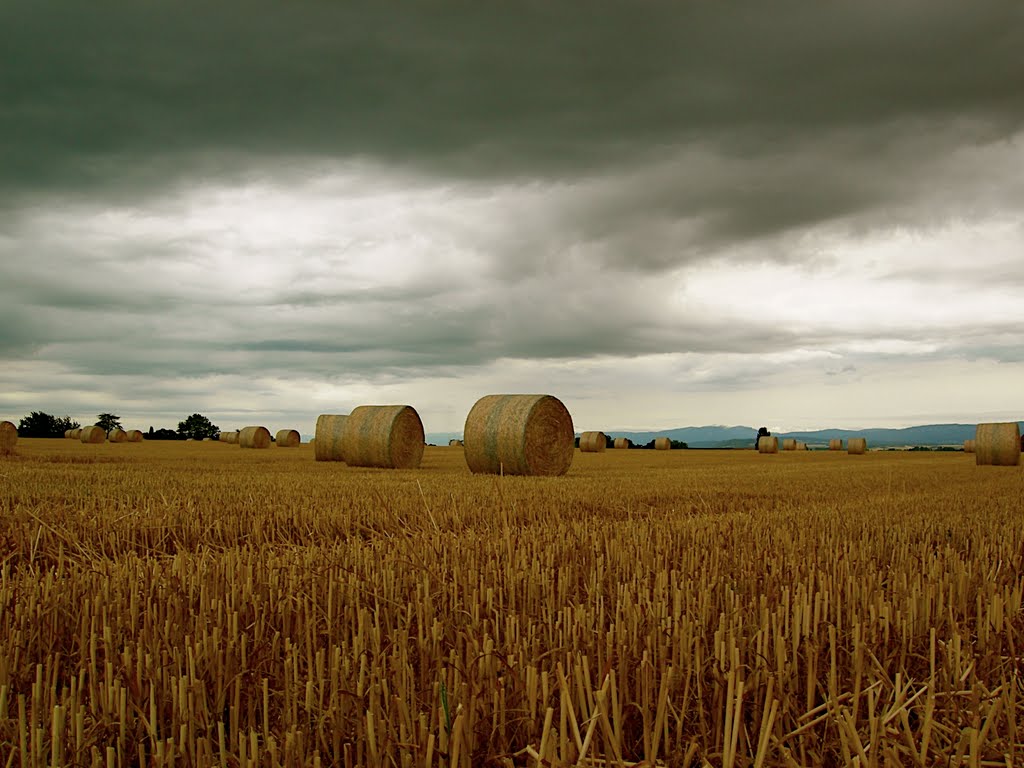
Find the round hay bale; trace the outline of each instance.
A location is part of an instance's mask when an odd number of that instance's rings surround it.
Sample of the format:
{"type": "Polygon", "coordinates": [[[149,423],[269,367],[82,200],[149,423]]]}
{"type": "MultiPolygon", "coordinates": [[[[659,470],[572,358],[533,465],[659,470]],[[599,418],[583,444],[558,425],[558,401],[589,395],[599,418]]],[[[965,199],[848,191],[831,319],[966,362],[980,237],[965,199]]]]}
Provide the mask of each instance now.
{"type": "Polygon", "coordinates": [[[655,450],[671,450],[671,442],[670,438],[666,437],[660,437],[655,438],[654,445],[655,450]]]}
{"type": "Polygon", "coordinates": [[[420,466],[424,450],[424,432],[421,420],[415,409],[407,405],[365,405],[354,408],[345,421],[342,452],[346,463],[355,467],[371,467],[397,469],[414,469],[420,466]]]}
{"type": "Polygon", "coordinates": [[[278,431],[275,436],[275,442],[278,447],[295,447],[301,444],[301,437],[299,431],[292,429],[284,429],[278,431]]]}
{"type": "Polygon", "coordinates": [[[64,431],[64,438],[66,439],[70,439],[73,430],[69,429],[64,431]]]}
{"type": "Polygon", "coordinates": [[[797,441],[796,445],[794,450],[801,451],[807,451],[808,449],[807,444],[801,441],[797,441]]]}
{"type": "Polygon", "coordinates": [[[976,465],[1005,466],[1016,466],[1020,463],[1021,449],[1021,438],[1019,426],[1017,422],[1007,423],[986,423],[977,425],[975,440],[975,451],[976,465]]]}
{"type": "Polygon", "coordinates": [[[344,429],[348,416],[339,414],[323,414],[317,417],[314,440],[310,440],[314,447],[314,455],[315,461],[345,461],[343,450],[344,429]]]}
{"type": "Polygon", "coordinates": [[[239,440],[239,431],[232,431],[227,433],[225,442],[229,444],[238,444],[239,440]]]}
{"type": "Polygon", "coordinates": [[[464,442],[467,465],[472,473],[555,476],[565,475],[571,465],[575,451],[573,426],[571,416],[561,401],[553,396],[537,394],[505,394],[501,395],[487,395],[476,402],[467,417],[464,430],[464,442]]]}
{"type": "Polygon", "coordinates": [[[247,426],[240,431],[237,436],[237,443],[242,448],[262,449],[269,448],[271,441],[271,435],[268,429],[262,426],[247,426]]]}
{"type": "Polygon", "coordinates": [[[866,453],[867,449],[867,443],[866,438],[860,437],[852,437],[854,438],[849,438],[847,451],[849,455],[862,455],[866,453]]]}
{"type": "Polygon", "coordinates": [[[127,442],[142,442],[144,438],[143,432],[140,430],[135,429],[127,431],[127,442]]]}
{"type": "Polygon", "coordinates": [[[975,449],[976,443],[975,439],[966,439],[963,445],[963,449],[965,453],[975,453],[975,449]]]}
{"type": "Polygon", "coordinates": [[[839,451],[843,450],[843,441],[840,439],[830,439],[829,444],[829,451],[839,451]]]}
{"type": "Polygon", "coordinates": [[[796,450],[796,446],[797,442],[795,438],[784,438],[782,442],[782,451],[792,451],[796,450]]]}
{"type": "Polygon", "coordinates": [[[581,452],[605,452],[607,445],[607,437],[602,431],[586,431],[581,433],[579,445],[581,452]]]}
{"type": "Polygon", "coordinates": [[[613,442],[613,447],[616,449],[629,449],[630,446],[628,438],[621,437],[619,438],[615,438],[613,442]]]}
{"type": "Polygon", "coordinates": [[[117,443],[127,442],[127,434],[122,428],[113,428],[107,434],[108,442],[117,443]]]}
{"type": "Polygon", "coordinates": [[[11,421],[0,421],[0,455],[9,455],[13,453],[18,439],[18,435],[16,426],[11,421]]]}
{"type": "Polygon", "coordinates": [[[92,425],[81,428],[80,434],[80,442],[87,444],[97,444],[104,443],[106,439],[106,433],[103,428],[97,425],[92,425]]]}
{"type": "Polygon", "coordinates": [[[456,439],[451,439],[449,442],[449,447],[463,447],[463,441],[456,439]]]}
{"type": "Polygon", "coordinates": [[[778,438],[774,436],[761,436],[758,441],[758,452],[762,454],[777,454],[779,451],[779,447],[778,438]]]}
{"type": "Polygon", "coordinates": [[[80,440],[81,438],[82,428],[76,428],[72,430],[71,439],[76,440],[80,440]]]}

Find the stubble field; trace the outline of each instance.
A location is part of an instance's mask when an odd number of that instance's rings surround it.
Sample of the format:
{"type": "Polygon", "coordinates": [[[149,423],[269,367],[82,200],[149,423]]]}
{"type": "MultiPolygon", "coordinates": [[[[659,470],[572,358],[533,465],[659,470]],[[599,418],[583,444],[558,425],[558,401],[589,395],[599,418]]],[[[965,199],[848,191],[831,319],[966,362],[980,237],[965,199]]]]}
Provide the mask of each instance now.
{"type": "Polygon", "coordinates": [[[750,451],[614,451],[580,454],[563,478],[471,476],[459,448],[428,448],[418,471],[367,470],[313,461],[311,447],[254,451],[218,443],[83,444],[61,440],[22,440],[16,456],[0,461],[0,749],[8,765],[367,766],[574,765],[1024,765],[1024,517],[1022,468],[978,467],[963,453],[809,453],[762,456],[750,451]]]}

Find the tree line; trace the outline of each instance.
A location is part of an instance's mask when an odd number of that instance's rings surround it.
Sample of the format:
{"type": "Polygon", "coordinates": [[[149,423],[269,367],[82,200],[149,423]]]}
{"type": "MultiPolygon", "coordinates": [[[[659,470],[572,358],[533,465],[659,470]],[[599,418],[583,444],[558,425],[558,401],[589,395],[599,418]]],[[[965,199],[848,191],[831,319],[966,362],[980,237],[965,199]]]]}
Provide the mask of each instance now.
{"type": "MultiPolygon", "coordinates": [[[[68,430],[81,428],[82,424],[67,415],[60,417],[41,411],[33,411],[18,422],[18,436],[33,438],[62,438],[68,430]]],[[[176,430],[165,428],[155,429],[151,425],[145,436],[147,440],[176,440],[214,438],[219,434],[220,428],[203,415],[198,413],[194,413],[178,423],[176,430]]],[[[108,433],[114,429],[123,429],[120,417],[112,413],[101,413],[93,423],[108,433]]]]}

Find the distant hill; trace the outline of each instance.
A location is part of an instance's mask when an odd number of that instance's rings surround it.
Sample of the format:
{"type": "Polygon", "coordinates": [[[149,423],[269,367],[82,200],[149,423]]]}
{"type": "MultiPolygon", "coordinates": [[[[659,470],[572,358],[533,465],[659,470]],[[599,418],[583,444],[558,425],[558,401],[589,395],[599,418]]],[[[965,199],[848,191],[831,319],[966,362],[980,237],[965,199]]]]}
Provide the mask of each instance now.
{"type": "MultiPolygon", "coordinates": [[[[933,424],[898,429],[878,428],[857,430],[827,429],[812,431],[778,432],[772,433],[780,438],[794,438],[812,446],[827,446],[829,440],[837,438],[845,441],[852,437],[866,437],[869,447],[923,446],[960,445],[963,441],[974,437],[976,424],[933,424]]],[[[710,425],[698,427],[684,427],[659,431],[648,431],[604,430],[609,437],[627,437],[635,444],[646,444],[657,437],[668,437],[673,440],[685,442],[692,448],[735,448],[752,447],[757,431],[757,427],[710,425]]],[[[437,445],[447,445],[450,439],[462,439],[462,433],[431,433],[426,436],[427,442],[437,445]]],[[[1024,422],[1019,423],[1024,433],[1024,422]]]]}

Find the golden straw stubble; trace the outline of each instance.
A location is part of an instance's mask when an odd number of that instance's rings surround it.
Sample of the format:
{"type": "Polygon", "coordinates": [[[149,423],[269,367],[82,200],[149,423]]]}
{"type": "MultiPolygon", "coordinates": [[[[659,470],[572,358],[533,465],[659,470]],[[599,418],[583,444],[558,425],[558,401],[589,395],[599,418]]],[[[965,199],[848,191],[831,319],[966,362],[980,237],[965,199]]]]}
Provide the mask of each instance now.
{"type": "Polygon", "coordinates": [[[1007,423],[983,423],[977,425],[974,447],[975,451],[976,465],[1001,466],[1016,466],[1020,464],[1021,446],[1019,425],[1016,421],[1007,423]]]}
{"type": "Polygon", "coordinates": [[[343,454],[345,422],[348,418],[347,414],[323,414],[318,416],[315,428],[315,436],[313,440],[315,461],[346,461],[343,454]]]}
{"type": "Polygon", "coordinates": [[[296,430],[292,429],[284,429],[278,431],[275,436],[275,443],[277,447],[296,447],[300,445],[301,441],[300,433],[296,430]]]}
{"type": "Polygon", "coordinates": [[[758,441],[758,452],[762,454],[777,454],[779,451],[779,447],[778,438],[775,436],[761,436],[758,441]]]}
{"type": "Polygon", "coordinates": [[[268,429],[262,426],[247,426],[241,430],[238,434],[237,442],[241,448],[265,449],[270,447],[271,441],[271,435],[268,429]]]}
{"type": "Polygon", "coordinates": [[[564,475],[571,465],[575,451],[572,419],[564,404],[555,396],[540,394],[497,394],[482,397],[474,405],[467,417],[464,430],[464,443],[467,465],[472,473],[555,476],[564,475]]]}
{"type": "Polygon", "coordinates": [[[100,444],[106,442],[106,433],[103,428],[97,425],[92,425],[81,428],[80,441],[87,444],[100,444]]]}
{"type": "Polygon", "coordinates": [[[579,445],[581,452],[605,452],[607,445],[607,439],[605,434],[600,431],[586,431],[581,434],[579,445]]]}
{"type": "Polygon", "coordinates": [[[414,469],[420,466],[425,447],[423,425],[415,409],[407,405],[362,405],[352,410],[345,422],[342,452],[348,466],[399,469],[414,469]]]}
{"type": "Polygon", "coordinates": [[[18,435],[16,426],[11,421],[0,421],[0,455],[10,455],[13,451],[18,439],[18,435]]]}
{"type": "Polygon", "coordinates": [[[867,440],[863,437],[853,437],[848,440],[847,451],[849,455],[862,455],[866,453],[867,449],[867,440]]]}

